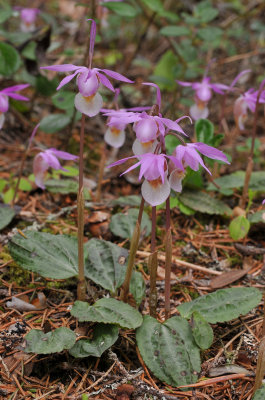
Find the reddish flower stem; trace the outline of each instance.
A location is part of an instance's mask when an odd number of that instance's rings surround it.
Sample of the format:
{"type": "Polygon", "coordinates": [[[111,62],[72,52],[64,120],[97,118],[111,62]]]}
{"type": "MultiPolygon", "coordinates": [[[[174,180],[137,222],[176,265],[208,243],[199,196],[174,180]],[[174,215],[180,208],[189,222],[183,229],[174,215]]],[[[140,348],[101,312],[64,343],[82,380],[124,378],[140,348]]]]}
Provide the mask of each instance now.
{"type": "Polygon", "coordinates": [[[148,260],[148,265],[150,277],[150,281],[149,304],[149,310],[150,314],[152,317],[156,317],[157,301],[157,291],[156,287],[157,269],[158,264],[156,246],[156,206],[152,206],[152,221],[151,244],[151,253],[148,260]]]}
{"type": "Polygon", "coordinates": [[[79,165],[79,185],[77,205],[78,213],[78,277],[77,296],[78,300],[84,301],[85,299],[86,290],[84,270],[84,196],[83,191],[84,189],[83,184],[84,158],[84,142],[85,120],[85,116],[86,115],[82,114],[81,126],[80,137],[79,165]]]}
{"type": "Polygon", "coordinates": [[[255,109],[253,126],[252,133],[252,139],[250,152],[248,158],[248,163],[246,171],[244,185],[242,195],[239,204],[240,207],[244,209],[246,204],[248,193],[249,182],[250,180],[253,169],[253,161],[255,142],[257,129],[258,109],[259,100],[264,86],[265,84],[265,79],[261,84],[258,92],[256,102],[255,109]]]}
{"type": "Polygon", "coordinates": [[[165,317],[166,319],[170,318],[170,279],[171,275],[172,255],[172,239],[170,221],[170,195],[166,201],[166,228],[165,249],[165,302],[165,317]]]}

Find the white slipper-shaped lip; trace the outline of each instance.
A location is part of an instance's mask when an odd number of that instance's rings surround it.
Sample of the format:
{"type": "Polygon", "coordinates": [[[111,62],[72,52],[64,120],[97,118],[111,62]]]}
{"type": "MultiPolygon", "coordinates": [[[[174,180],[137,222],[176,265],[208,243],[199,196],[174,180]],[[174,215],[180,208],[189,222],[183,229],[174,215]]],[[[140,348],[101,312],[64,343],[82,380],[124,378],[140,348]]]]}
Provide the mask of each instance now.
{"type": "Polygon", "coordinates": [[[193,119],[196,120],[201,119],[199,118],[205,119],[207,118],[209,114],[209,110],[208,107],[205,106],[204,108],[199,107],[197,104],[195,104],[190,107],[190,114],[193,119]]]}
{"type": "Polygon", "coordinates": [[[123,130],[118,130],[117,128],[113,127],[108,127],[108,128],[105,133],[104,138],[105,142],[111,146],[115,148],[119,148],[124,144],[125,140],[125,131],[123,130]]]}
{"type": "Polygon", "coordinates": [[[157,140],[144,143],[141,142],[137,139],[136,138],[133,144],[132,149],[132,150],[135,155],[141,155],[147,153],[153,153],[155,149],[157,144],[158,144],[157,140]]]}
{"type": "Polygon", "coordinates": [[[103,105],[103,101],[102,96],[98,93],[88,97],[84,97],[81,93],[78,93],[75,97],[75,106],[77,110],[86,115],[90,117],[92,117],[98,114],[103,105]]]}
{"type": "Polygon", "coordinates": [[[171,173],[169,179],[169,183],[171,188],[175,191],[180,193],[182,190],[182,181],[185,176],[185,172],[177,169],[174,169],[171,173]]]}
{"type": "Polygon", "coordinates": [[[148,203],[152,206],[156,206],[161,204],[166,201],[166,200],[170,194],[170,187],[169,183],[167,179],[166,178],[163,184],[162,181],[159,177],[157,180],[151,181],[144,180],[143,184],[142,185],[141,190],[143,197],[147,203],[148,203]]]}

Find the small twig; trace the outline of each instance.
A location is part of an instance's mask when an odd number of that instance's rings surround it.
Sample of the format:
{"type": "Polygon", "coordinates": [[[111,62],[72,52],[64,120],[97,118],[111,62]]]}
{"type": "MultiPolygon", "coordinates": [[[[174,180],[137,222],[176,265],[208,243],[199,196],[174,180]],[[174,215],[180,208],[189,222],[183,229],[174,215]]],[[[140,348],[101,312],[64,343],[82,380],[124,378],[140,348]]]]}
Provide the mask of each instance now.
{"type": "Polygon", "coordinates": [[[86,388],[85,392],[86,390],[88,393],[88,391],[96,386],[107,377],[116,364],[116,361],[114,361],[114,362],[111,366],[100,378],[87,388],[86,388]]]}
{"type": "MultiPolygon", "coordinates": [[[[223,272],[213,270],[208,268],[204,267],[194,264],[181,260],[175,257],[173,257],[172,262],[178,265],[202,272],[207,274],[216,275],[221,275],[222,273],[223,272]]],[[[137,255],[144,257],[149,257],[150,253],[151,254],[150,252],[142,251],[137,251],[137,255]]],[[[161,254],[158,254],[158,260],[165,262],[165,256],[161,254]]]]}

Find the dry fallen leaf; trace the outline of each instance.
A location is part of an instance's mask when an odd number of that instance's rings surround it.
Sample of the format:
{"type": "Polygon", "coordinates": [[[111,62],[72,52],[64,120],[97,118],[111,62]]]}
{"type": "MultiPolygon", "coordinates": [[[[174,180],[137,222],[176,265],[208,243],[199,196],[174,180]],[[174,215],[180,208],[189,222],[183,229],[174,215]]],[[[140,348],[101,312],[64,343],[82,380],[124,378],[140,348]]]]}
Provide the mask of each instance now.
{"type": "MultiPolygon", "coordinates": [[[[158,266],[157,271],[157,279],[161,280],[165,280],[165,269],[161,267],[158,266]]],[[[176,275],[172,272],[171,271],[170,280],[176,280],[178,279],[176,275]]]]}
{"type": "Polygon", "coordinates": [[[31,303],[18,297],[12,296],[12,297],[11,301],[6,302],[6,307],[9,308],[13,308],[17,310],[22,312],[27,311],[42,310],[46,308],[47,306],[46,297],[43,292],[39,292],[38,295],[38,299],[31,303]]]}
{"type": "Polygon", "coordinates": [[[252,372],[254,371],[250,371],[245,368],[235,364],[231,364],[229,365],[225,365],[217,367],[211,368],[208,373],[208,376],[211,377],[215,377],[224,375],[229,374],[246,374],[246,376],[251,376],[256,375],[252,372]]]}
{"type": "Polygon", "coordinates": [[[241,270],[231,270],[223,273],[215,278],[212,279],[210,283],[210,287],[214,289],[218,289],[226,286],[234,282],[243,277],[249,272],[252,267],[253,263],[253,261],[251,257],[245,257],[243,263],[243,269],[241,270]]]}

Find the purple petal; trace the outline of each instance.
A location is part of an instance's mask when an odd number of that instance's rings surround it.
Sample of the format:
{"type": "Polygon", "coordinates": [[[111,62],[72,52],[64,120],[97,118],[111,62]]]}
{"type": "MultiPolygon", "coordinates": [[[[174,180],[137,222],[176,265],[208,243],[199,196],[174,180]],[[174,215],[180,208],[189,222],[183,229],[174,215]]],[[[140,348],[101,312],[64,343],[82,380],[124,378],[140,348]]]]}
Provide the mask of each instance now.
{"type": "Polygon", "coordinates": [[[189,116],[183,116],[181,117],[176,120],[175,119],[175,123],[178,123],[182,120],[186,118],[188,118],[189,119],[191,124],[193,123],[192,118],[189,116]]]}
{"type": "Polygon", "coordinates": [[[119,160],[107,166],[107,168],[112,168],[110,167],[116,166],[122,164],[128,160],[134,158],[139,158],[136,156],[129,156],[131,157],[127,157],[119,160]]]}
{"type": "Polygon", "coordinates": [[[51,151],[50,149],[46,150],[44,151],[46,152],[41,153],[44,160],[45,160],[49,167],[50,167],[56,170],[59,169],[61,169],[61,165],[59,161],[56,157],[51,151]]]}
{"type": "Polygon", "coordinates": [[[231,88],[228,86],[223,84],[219,84],[218,83],[214,84],[210,84],[211,88],[217,93],[222,94],[224,94],[224,91],[228,90],[231,88]]]}
{"type": "Polygon", "coordinates": [[[16,93],[6,93],[6,95],[14,99],[22,101],[29,101],[30,99],[26,97],[16,93]]]}
{"type": "Polygon", "coordinates": [[[45,69],[60,72],[67,72],[74,71],[78,69],[82,68],[82,67],[71,64],[63,64],[61,65],[54,65],[42,67],[39,68],[41,69],[45,69]]]}
{"type": "Polygon", "coordinates": [[[194,143],[193,146],[204,155],[208,157],[213,159],[220,160],[228,164],[230,164],[228,161],[227,156],[221,151],[213,147],[200,142],[196,143],[194,143]]]}
{"type": "Polygon", "coordinates": [[[61,151],[54,148],[47,149],[50,151],[57,157],[58,157],[64,160],[75,160],[79,158],[79,157],[74,155],[67,152],[61,151]]]}
{"type": "Polygon", "coordinates": [[[201,164],[204,169],[211,175],[211,173],[209,169],[207,168],[202,159],[200,155],[195,151],[196,155],[194,153],[193,156],[194,160],[197,160],[199,164],[201,164]]]}
{"type": "Polygon", "coordinates": [[[72,74],[62,79],[62,80],[58,86],[56,90],[62,89],[61,88],[72,80],[80,71],[78,70],[76,71],[72,74]]]}
{"type": "Polygon", "coordinates": [[[94,20],[92,19],[87,19],[87,21],[91,21],[90,38],[89,56],[89,64],[91,67],[92,63],[93,55],[94,51],[94,47],[96,34],[96,24],[94,20]]]}
{"type": "Polygon", "coordinates": [[[97,71],[97,75],[101,83],[106,87],[113,92],[115,92],[115,90],[113,86],[109,80],[106,76],[98,72],[97,71]]]}
{"type": "Polygon", "coordinates": [[[232,82],[230,86],[231,87],[233,87],[240,78],[245,74],[251,72],[251,69],[246,69],[248,70],[244,70],[239,73],[232,82]]]}
{"type": "MultiPolygon", "coordinates": [[[[137,163],[130,167],[119,176],[121,176],[131,171],[136,168],[140,165],[141,165],[141,161],[138,161],[137,163]]],[[[139,175],[139,180],[141,179],[139,175]]]]}
{"type": "Polygon", "coordinates": [[[34,138],[39,127],[40,123],[38,123],[33,130],[29,140],[29,143],[28,148],[31,147],[31,144],[34,138]]]}
{"type": "Polygon", "coordinates": [[[129,79],[122,75],[116,72],[106,69],[101,69],[99,70],[103,72],[114,79],[124,82],[129,83],[134,83],[134,81],[129,80],[129,79]]]}
{"type": "Polygon", "coordinates": [[[178,169],[184,171],[184,168],[182,163],[174,156],[167,156],[167,158],[169,158],[174,164],[177,168],[178,169]]]}
{"type": "Polygon", "coordinates": [[[30,86],[29,84],[19,84],[21,85],[17,85],[9,87],[8,87],[0,91],[0,93],[6,93],[6,94],[10,92],[14,92],[17,91],[22,90],[30,86]]]}
{"type": "Polygon", "coordinates": [[[179,125],[179,124],[169,119],[165,118],[160,118],[161,120],[168,128],[179,132],[186,136],[187,136],[187,135],[179,125]]]}
{"type": "Polygon", "coordinates": [[[147,106],[145,107],[136,107],[128,108],[125,110],[133,112],[136,111],[137,113],[137,111],[139,112],[149,110],[152,108],[147,106]]]}
{"type": "Polygon", "coordinates": [[[176,80],[176,82],[180,85],[184,87],[188,87],[192,86],[193,83],[189,82],[187,82],[176,80]]]}

